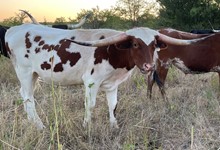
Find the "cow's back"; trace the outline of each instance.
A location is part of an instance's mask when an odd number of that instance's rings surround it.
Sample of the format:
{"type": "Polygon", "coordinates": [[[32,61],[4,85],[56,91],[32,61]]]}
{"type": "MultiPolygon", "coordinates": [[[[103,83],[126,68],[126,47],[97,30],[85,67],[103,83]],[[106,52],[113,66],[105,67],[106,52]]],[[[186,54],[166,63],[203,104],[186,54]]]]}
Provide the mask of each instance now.
{"type": "MultiPolygon", "coordinates": [[[[71,39],[87,41],[96,40],[102,39],[122,32],[108,29],[103,29],[99,30],[97,29],[85,30],[81,29],[75,30],[68,30],[54,29],[40,25],[24,24],[24,25],[13,27],[6,33],[6,46],[10,49],[11,55],[11,59],[15,67],[21,65],[19,66],[25,67],[31,71],[36,73],[44,80],[50,82],[51,78],[51,75],[53,75],[52,79],[56,82],[62,81],[62,84],[82,84],[82,76],[86,74],[91,74],[93,68],[100,68],[95,70],[101,70],[104,65],[95,65],[94,62],[95,60],[94,55],[96,47],[87,47],[78,45],[69,41],[64,39],[71,39]]],[[[105,68],[109,67],[111,68],[107,62],[105,68]]]]}

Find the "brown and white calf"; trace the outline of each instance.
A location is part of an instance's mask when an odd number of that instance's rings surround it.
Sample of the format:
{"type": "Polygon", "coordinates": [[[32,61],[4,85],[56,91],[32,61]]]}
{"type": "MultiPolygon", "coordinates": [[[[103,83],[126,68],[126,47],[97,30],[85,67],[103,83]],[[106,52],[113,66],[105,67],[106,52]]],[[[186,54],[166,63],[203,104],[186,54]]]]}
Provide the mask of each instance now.
{"type": "MultiPolygon", "coordinates": [[[[85,88],[85,110],[84,125],[91,122],[91,111],[94,107],[96,102],[96,96],[99,89],[105,91],[109,107],[110,123],[111,127],[117,127],[117,123],[114,112],[117,102],[117,92],[118,86],[130,76],[135,66],[136,66],[140,69],[142,73],[146,73],[152,69],[152,54],[146,50],[147,46],[143,40],[133,37],[133,30],[130,30],[123,32],[107,29],[98,29],[84,30],[80,29],[76,30],[65,30],[49,28],[41,25],[29,24],[23,24],[23,25],[12,27],[6,32],[5,40],[6,46],[18,78],[21,84],[20,93],[24,101],[24,107],[29,119],[35,123],[41,130],[44,126],[35,109],[34,86],[37,79],[39,77],[44,81],[48,83],[52,82],[61,85],[65,85],[84,84],[85,88]],[[91,41],[93,47],[82,46],[69,41],[73,39],[77,41],[91,41]]],[[[136,28],[135,33],[144,33],[140,28],[139,32],[136,28]]]]}
{"type": "MultiPolygon", "coordinates": [[[[159,32],[170,37],[178,39],[185,39],[183,40],[194,39],[204,37],[209,35],[211,34],[195,34],[187,32],[185,32],[170,28],[166,28],[158,30],[159,32]]],[[[158,84],[158,86],[163,97],[164,99],[165,97],[165,91],[164,86],[167,75],[169,68],[169,67],[162,65],[160,60],[161,60],[165,59],[163,57],[165,56],[161,55],[157,61],[157,66],[155,71],[156,71],[160,81],[158,84]]],[[[155,74],[149,74],[152,76],[148,76],[147,84],[148,88],[148,95],[151,99],[152,93],[152,88],[155,82],[155,80],[153,76],[155,74]]],[[[168,48],[169,50],[169,47],[168,48]]],[[[178,49],[177,50],[178,52],[178,49]]]]}

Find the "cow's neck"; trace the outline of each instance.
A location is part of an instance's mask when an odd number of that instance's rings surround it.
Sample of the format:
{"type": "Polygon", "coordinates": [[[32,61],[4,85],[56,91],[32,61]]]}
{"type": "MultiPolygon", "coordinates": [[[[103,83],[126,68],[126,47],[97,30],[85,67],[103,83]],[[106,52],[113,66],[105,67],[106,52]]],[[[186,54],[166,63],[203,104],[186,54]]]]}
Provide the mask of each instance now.
{"type": "Polygon", "coordinates": [[[100,47],[95,50],[94,59],[95,57],[95,64],[101,63],[105,60],[109,62],[109,63],[114,69],[121,68],[126,68],[128,70],[132,70],[130,69],[134,68],[135,64],[132,57],[131,58],[130,50],[122,50],[115,48],[115,45],[111,45],[111,46],[100,47]]]}

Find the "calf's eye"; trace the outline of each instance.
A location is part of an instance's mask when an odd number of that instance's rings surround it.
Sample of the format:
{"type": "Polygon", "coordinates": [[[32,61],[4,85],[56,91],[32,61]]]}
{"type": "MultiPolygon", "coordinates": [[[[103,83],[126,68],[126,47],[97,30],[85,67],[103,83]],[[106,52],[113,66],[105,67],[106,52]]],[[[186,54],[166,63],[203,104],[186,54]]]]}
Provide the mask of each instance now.
{"type": "Polygon", "coordinates": [[[134,48],[138,48],[138,44],[135,42],[134,41],[133,46],[134,48]]]}

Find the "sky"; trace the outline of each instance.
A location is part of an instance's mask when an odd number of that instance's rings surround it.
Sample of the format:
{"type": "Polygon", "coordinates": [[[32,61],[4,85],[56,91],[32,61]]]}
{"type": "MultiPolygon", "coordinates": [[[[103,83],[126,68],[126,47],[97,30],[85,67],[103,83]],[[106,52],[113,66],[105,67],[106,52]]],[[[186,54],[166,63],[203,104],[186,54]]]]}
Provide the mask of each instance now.
{"type": "Polygon", "coordinates": [[[77,16],[77,13],[81,12],[82,9],[89,10],[92,8],[96,8],[97,6],[101,9],[109,9],[112,7],[110,6],[115,6],[117,0],[2,0],[0,4],[0,22],[7,18],[16,16],[16,13],[20,13],[19,9],[22,9],[28,11],[37,21],[42,22],[43,22],[45,18],[47,21],[55,21],[56,18],[62,17],[69,18],[69,17],[73,19],[77,16]]]}

